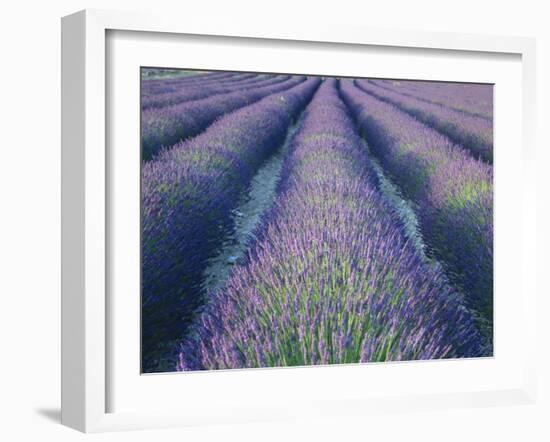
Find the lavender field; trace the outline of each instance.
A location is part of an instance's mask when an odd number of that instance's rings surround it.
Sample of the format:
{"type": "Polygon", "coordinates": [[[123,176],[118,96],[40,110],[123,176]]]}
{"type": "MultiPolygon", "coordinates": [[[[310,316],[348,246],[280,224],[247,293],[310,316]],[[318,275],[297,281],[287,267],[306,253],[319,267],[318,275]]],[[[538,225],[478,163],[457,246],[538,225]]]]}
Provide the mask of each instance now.
{"type": "Polygon", "coordinates": [[[493,356],[493,85],[232,72],[209,72],[148,69],[142,73],[141,95],[142,189],[141,196],[142,372],[161,372],[483,357],[493,356]]]}

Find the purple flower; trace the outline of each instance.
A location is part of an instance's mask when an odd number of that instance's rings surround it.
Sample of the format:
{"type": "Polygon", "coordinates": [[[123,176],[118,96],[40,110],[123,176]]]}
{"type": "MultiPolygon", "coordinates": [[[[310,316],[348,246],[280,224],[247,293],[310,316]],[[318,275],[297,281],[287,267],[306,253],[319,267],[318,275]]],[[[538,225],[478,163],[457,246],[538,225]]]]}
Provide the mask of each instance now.
{"type": "MultiPolygon", "coordinates": [[[[441,270],[427,263],[408,240],[398,216],[379,191],[377,178],[372,171],[371,160],[345,104],[339,96],[336,80],[325,80],[306,109],[302,124],[292,140],[290,151],[284,162],[278,195],[264,222],[257,232],[245,264],[235,267],[225,287],[215,293],[202,316],[216,316],[221,312],[229,312],[205,331],[205,320],[195,320],[190,333],[204,336],[200,343],[208,356],[202,358],[195,340],[184,338],[180,358],[201,358],[201,369],[252,367],[259,365],[279,366],[476,356],[483,355],[482,341],[470,312],[464,308],[464,300],[448,283],[441,270]],[[223,355],[234,346],[241,349],[244,358],[230,361],[223,355]]],[[[186,369],[187,364],[179,364],[177,369],[186,369]]]]}

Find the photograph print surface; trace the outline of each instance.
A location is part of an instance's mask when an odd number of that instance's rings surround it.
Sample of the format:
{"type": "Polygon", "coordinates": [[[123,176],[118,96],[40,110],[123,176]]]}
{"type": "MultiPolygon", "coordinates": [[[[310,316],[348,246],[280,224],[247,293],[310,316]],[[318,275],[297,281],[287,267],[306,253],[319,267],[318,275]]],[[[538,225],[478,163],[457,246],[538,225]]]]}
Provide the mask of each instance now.
{"type": "Polygon", "coordinates": [[[489,84],[235,72],[141,68],[141,365],[144,373],[488,357],[493,356],[493,86],[489,84]]]}

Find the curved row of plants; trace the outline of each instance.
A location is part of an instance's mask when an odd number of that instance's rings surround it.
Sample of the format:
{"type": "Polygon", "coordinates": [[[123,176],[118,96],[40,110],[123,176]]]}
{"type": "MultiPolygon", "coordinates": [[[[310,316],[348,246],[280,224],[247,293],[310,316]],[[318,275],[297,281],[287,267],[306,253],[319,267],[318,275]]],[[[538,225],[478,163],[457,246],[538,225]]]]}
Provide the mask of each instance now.
{"type": "Polygon", "coordinates": [[[199,82],[192,85],[177,86],[175,91],[168,93],[158,94],[151,96],[142,98],[141,107],[143,110],[147,109],[173,105],[189,101],[205,98],[213,95],[233,92],[256,86],[265,86],[279,83],[290,78],[288,75],[274,76],[267,77],[255,75],[243,75],[242,78],[233,78],[226,81],[209,82],[209,85],[204,82],[199,82]]]}
{"type": "Polygon", "coordinates": [[[213,82],[223,81],[241,77],[244,74],[232,72],[207,72],[209,73],[196,74],[194,75],[168,79],[151,79],[142,81],[142,88],[141,92],[142,96],[155,95],[153,94],[171,92],[175,91],[178,87],[186,85],[193,85],[201,83],[206,84],[213,82]]]}
{"type": "Polygon", "coordinates": [[[463,305],[463,299],[450,287],[441,271],[421,258],[406,237],[398,216],[379,192],[368,154],[345,105],[339,97],[335,79],[327,79],[317,91],[291,144],[289,154],[285,160],[279,193],[260,230],[244,265],[236,268],[224,288],[210,295],[205,311],[196,319],[181,348],[177,370],[185,370],[304,365],[478,356],[482,351],[481,339],[475,328],[472,315],[463,305]]]}
{"type": "Polygon", "coordinates": [[[492,120],[493,116],[493,104],[492,89],[486,85],[476,84],[446,84],[425,82],[407,81],[377,80],[370,80],[371,83],[388,90],[423,101],[439,105],[445,106],[457,111],[474,116],[492,120]]]}
{"type": "Polygon", "coordinates": [[[493,168],[483,161],[474,159],[470,154],[443,135],[423,124],[397,107],[380,100],[358,88],[352,82],[342,81],[340,89],[341,96],[348,106],[373,152],[401,189],[404,195],[415,204],[423,236],[430,248],[431,253],[443,264],[452,282],[465,292],[468,305],[475,310],[488,326],[492,324],[493,310],[493,168]]]}
{"type": "Polygon", "coordinates": [[[480,158],[488,163],[493,164],[493,129],[492,122],[487,119],[466,114],[438,104],[433,104],[377,86],[372,82],[367,80],[355,80],[356,86],[380,100],[393,104],[403,111],[413,116],[422,122],[447,136],[456,143],[460,144],[469,151],[476,158],[480,158]]]}
{"type": "Polygon", "coordinates": [[[260,86],[246,90],[241,90],[165,107],[148,109],[142,112],[142,126],[141,130],[142,150],[142,159],[148,161],[161,151],[164,146],[168,147],[178,142],[195,136],[204,130],[217,119],[228,113],[253,103],[272,94],[289,89],[298,84],[305,81],[306,77],[293,77],[282,82],[265,86],[260,86]]]}
{"type": "Polygon", "coordinates": [[[320,83],[318,79],[288,81],[288,89],[270,95],[255,103],[228,114],[219,119],[200,135],[163,152],[153,160],[142,165],[142,343],[145,355],[152,355],[153,360],[145,361],[145,366],[151,369],[155,364],[156,345],[180,336],[200,302],[201,280],[208,259],[220,243],[231,223],[230,213],[261,163],[283,143],[289,127],[307,104],[320,83]]]}

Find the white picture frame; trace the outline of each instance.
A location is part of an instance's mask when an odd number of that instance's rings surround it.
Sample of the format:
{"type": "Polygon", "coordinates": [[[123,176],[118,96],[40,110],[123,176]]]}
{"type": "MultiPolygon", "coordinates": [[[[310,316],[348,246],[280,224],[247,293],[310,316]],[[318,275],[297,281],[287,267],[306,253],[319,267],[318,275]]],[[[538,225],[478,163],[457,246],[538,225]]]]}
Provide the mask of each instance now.
{"type": "MultiPolygon", "coordinates": [[[[199,17],[187,22],[169,16],[96,10],[87,10],[62,18],[62,347],[62,424],[85,432],[195,425],[225,422],[242,422],[348,414],[367,414],[374,409],[391,411],[533,403],[536,394],[534,345],[536,306],[535,267],[535,208],[536,189],[534,172],[535,41],[527,38],[405,31],[393,31],[309,23],[306,27],[287,24],[252,23],[245,21],[218,22],[199,17]],[[520,358],[521,375],[500,388],[485,389],[479,388],[458,393],[392,394],[375,397],[333,397],[306,403],[290,402],[286,405],[260,406],[252,401],[236,403],[234,409],[208,413],[201,409],[191,415],[188,410],[175,408],[144,411],[109,412],[108,399],[111,384],[108,375],[112,357],[107,337],[111,314],[107,294],[107,253],[110,231],[107,227],[110,207],[106,124],[108,111],[106,67],[109,62],[106,38],[109,31],[161,33],[165,35],[193,35],[227,37],[293,42],[334,43],[341,47],[362,45],[382,48],[425,49],[445,51],[465,51],[477,54],[512,54],[521,57],[521,155],[522,159],[521,222],[518,233],[521,238],[521,301],[519,307],[524,314],[519,318],[526,341],[520,358]]],[[[265,371],[254,375],[262,383],[271,375],[265,371]]],[[[304,376],[298,371],[286,371],[286,377],[304,376]]],[[[164,384],[171,382],[165,377],[164,384]]]]}

